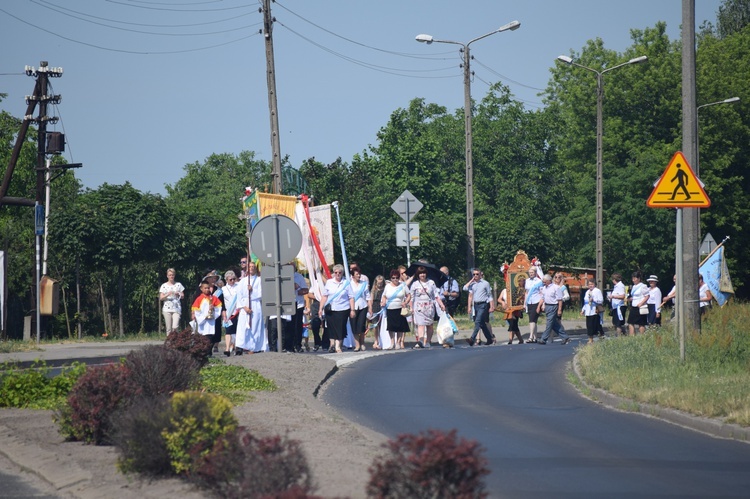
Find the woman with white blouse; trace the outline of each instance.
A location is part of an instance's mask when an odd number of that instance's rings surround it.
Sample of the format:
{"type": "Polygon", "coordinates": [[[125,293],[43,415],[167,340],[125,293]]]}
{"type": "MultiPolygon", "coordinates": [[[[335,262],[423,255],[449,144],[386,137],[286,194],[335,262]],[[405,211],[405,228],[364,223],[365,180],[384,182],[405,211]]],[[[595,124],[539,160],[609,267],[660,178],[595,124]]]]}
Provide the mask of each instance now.
{"type": "Polygon", "coordinates": [[[635,327],[638,326],[639,333],[644,333],[647,320],[648,312],[647,303],[649,295],[648,287],[641,281],[642,275],[640,271],[636,271],[632,275],[633,284],[630,295],[627,299],[630,303],[628,318],[629,336],[635,336],[635,327]]]}
{"type": "Polygon", "coordinates": [[[588,344],[592,344],[594,336],[598,334],[601,322],[601,318],[597,307],[603,305],[603,296],[601,291],[595,285],[594,280],[588,280],[588,289],[584,295],[583,300],[583,305],[580,313],[586,317],[586,326],[588,338],[588,344]]]}
{"type": "Polygon", "coordinates": [[[390,280],[386,283],[381,300],[381,308],[385,308],[385,325],[390,340],[387,347],[385,343],[386,337],[381,338],[381,347],[384,349],[395,349],[398,343],[398,348],[403,348],[400,341],[406,333],[410,331],[409,325],[406,319],[402,314],[402,308],[409,305],[410,295],[408,292],[408,283],[400,281],[400,271],[394,268],[390,273],[390,280]]]}

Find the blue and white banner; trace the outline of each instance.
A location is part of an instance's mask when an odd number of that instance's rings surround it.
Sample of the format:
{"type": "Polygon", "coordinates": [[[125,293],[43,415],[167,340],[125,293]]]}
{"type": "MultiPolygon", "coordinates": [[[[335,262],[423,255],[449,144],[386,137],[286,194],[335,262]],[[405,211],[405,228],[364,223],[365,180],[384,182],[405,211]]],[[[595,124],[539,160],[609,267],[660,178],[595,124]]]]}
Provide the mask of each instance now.
{"type": "Polygon", "coordinates": [[[699,272],[703,277],[704,282],[707,284],[714,298],[720,306],[723,306],[734,293],[724,256],[724,247],[720,246],[700,265],[699,272]]]}

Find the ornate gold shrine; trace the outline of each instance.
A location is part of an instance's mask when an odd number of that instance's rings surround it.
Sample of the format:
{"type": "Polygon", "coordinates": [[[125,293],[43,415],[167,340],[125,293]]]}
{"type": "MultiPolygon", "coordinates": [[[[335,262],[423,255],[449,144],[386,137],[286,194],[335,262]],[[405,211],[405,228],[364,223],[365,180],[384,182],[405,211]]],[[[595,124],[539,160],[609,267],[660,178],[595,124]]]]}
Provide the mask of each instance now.
{"type": "Polygon", "coordinates": [[[505,274],[505,284],[510,300],[510,304],[509,311],[522,310],[525,308],[525,288],[524,284],[526,279],[528,279],[528,272],[531,266],[531,263],[527,255],[523,250],[519,250],[516,255],[512,263],[508,265],[508,268],[505,274]]]}

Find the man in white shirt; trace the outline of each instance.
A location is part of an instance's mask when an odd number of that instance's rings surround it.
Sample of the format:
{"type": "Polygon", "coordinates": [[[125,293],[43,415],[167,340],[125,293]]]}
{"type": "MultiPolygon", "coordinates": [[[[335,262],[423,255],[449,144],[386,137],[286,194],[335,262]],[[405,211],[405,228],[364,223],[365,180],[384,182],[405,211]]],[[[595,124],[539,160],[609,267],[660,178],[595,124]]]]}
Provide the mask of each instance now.
{"type": "Polygon", "coordinates": [[[570,342],[570,338],[567,334],[561,322],[563,303],[563,295],[561,287],[552,283],[552,279],[550,275],[545,275],[542,279],[543,283],[542,294],[542,300],[538,303],[537,312],[540,313],[544,312],[546,316],[546,326],[545,331],[541,339],[536,342],[540,344],[546,344],[549,339],[553,330],[562,338],[562,344],[564,345],[570,342]]]}

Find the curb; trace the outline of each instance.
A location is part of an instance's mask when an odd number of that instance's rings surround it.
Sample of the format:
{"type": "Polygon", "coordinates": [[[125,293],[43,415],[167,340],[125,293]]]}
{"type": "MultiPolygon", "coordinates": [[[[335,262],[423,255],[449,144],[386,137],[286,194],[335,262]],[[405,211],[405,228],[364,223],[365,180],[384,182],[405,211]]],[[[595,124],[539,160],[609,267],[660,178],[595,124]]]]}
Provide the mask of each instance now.
{"type": "Polygon", "coordinates": [[[572,362],[572,371],[580,385],[577,390],[581,395],[595,402],[615,410],[632,413],[654,418],[685,428],[719,438],[733,440],[745,443],[750,443],[750,429],[739,425],[724,422],[720,420],[697,416],[678,410],[652,404],[642,403],[616,395],[590,385],[586,382],[580,372],[577,353],[572,362]]]}

